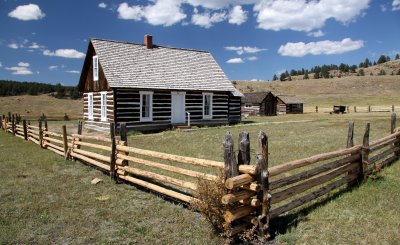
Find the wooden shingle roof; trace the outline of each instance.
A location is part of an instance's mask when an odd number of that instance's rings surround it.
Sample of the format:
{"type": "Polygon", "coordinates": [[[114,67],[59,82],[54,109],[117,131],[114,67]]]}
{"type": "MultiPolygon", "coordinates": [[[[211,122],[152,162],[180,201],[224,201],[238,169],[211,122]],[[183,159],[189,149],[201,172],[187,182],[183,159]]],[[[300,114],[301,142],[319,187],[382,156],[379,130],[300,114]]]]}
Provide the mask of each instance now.
{"type": "Polygon", "coordinates": [[[293,95],[278,95],[276,96],[286,104],[303,104],[304,102],[303,100],[293,95]]]}
{"type": "Polygon", "coordinates": [[[270,92],[254,92],[252,93],[244,93],[244,98],[242,98],[242,103],[247,103],[258,104],[262,102],[270,92]]]}
{"type": "Polygon", "coordinates": [[[91,39],[91,43],[98,58],[103,70],[108,83],[111,88],[136,88],[157,89],[180,90],[217,91],[228,91],[234,94],[241,95],[234,87],[220,67],[209,52],[187,49],[175,48],[153,45],[153,49],[148,49],[145,45],[126,42],[115,41],[100,39],[91,39]]]}

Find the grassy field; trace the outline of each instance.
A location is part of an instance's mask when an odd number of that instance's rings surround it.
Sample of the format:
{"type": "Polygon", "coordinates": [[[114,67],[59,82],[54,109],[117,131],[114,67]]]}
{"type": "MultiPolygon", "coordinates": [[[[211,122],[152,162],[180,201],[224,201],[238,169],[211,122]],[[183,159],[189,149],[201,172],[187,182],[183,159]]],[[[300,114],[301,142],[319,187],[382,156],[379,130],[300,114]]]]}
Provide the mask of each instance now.
{"type": "MultiPolygon", "coordinates": [[[[40,150],[38,146],[0,132],[0,176],[3,182],[0,188],[0,243],[93,243],[186,244],[218,244],[222,242],[199,214],[191,211],[181,205],[161,198],[134,186],[113,184],[106,175],[79,162],[65,161],[50,151],[40,150]],[[104,181],[96,185],[91,185],[90,181],[97,176],[104,181]]],[[[339,115],[331,115],[320,114],[289,115],[274,117],[255,117],[246,119],[246,123],[256,121],[257,125],[243,124],[232,127],[221,127],[205,128],[189,132],[167,131],[158,134],[130,136],[128,144],[132,146],[175,154],[223,161],[222,139],[227,130],[233,133],[236,143],[240,131],[250,131],[252,155],[254,160],[257,135],[260,129],[268,133],[270,145],[270,166],[328,151],[344,148],[346,144],[347,123],[350,119],[355,121],[355,143],[361,142],[365,122],[371,122],[371,140],[387,135],[390,127],[389,113],[355,113],[339,115]]],[[[395,244],[400,238],[400,212],[398,208],[400,201],[400,166],[398,160],[394,165],[384,170],[378,180],[371,181],[351,191],[342,193],[326,203],[308,212],[304,212],[292,220],[281,225],[275,234],[277,242],[284,244],[395,244]]],[[[63,122],[49,122],[50,128],[58,129],[63,122]]],[[[71,131],[75,123],[69,122],[71,131]]]]}
{"type": "Polygon", "coordinates": [[[0,97],[0,113],[7,114],[8,112],[22,114],[20,115],[27,119],[37,120],[43,113],[47,116],[51,118],[55,118],[60,119],[64,117],[65,113],[72,119],[82,118],[83,104],[83,100],[58,99],[49,95],[40,95],[36,96],[28,95],[21,96],[0,97]]]}
{"type": "Polygon", "coordinates": [[[270,91],[276,94],[296,95],[304,100],[306,107],[313,107],[317,106],[324,107],[331,107],[338,104],[350,106],[389,105],[394,104],[400,106],[399,100],[400,92],[400,75],[387,75],[385,76],[366,76],[360,77],[354,76],[338,78],[324,79],[316,79],[302,80],[283,82],[278,81],[270,82],[259,82],[237,81],[235,86],[242,92],[270,91]]]}

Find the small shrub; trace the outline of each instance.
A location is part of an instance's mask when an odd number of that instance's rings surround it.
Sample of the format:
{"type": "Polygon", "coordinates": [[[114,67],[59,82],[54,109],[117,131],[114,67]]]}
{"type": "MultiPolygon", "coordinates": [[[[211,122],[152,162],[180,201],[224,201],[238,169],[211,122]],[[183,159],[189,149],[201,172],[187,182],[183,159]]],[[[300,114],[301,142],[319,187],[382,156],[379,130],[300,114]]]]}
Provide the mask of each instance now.
{"type": "Polygon", "coordinates": [[[225,221],[223,217],[224,212],[228,210],[231,206],[222,204],[221,200],[223,196],[227,193],[224,186],[224,176],[222,170],[217,179],[212,181],[203,179],[204,178],[198,178],[198,186],[197,190],[194,194],[194,196],[197,200],[191,203],[191,208],[201,213],[212,226],[215,232],[219,233],[223,236],[226,236],[228,234],[230,227],[225,221]]]}
{"type": "Polygon", "coordinates": [[[386,71],[382,69],[382,71],[381,69],[378,75],[386,75],[386,71]]]}

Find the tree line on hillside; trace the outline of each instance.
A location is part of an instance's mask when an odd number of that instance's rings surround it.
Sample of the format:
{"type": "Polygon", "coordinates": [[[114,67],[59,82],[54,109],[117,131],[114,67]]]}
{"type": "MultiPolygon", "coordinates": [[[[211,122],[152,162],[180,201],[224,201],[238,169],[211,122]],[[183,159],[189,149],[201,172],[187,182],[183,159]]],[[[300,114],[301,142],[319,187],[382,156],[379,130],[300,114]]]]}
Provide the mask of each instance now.
{"type": "MultiPolygon", "coordinates": [[[[289,71],[286,70],[285,72],[281,73],[279,77],[275,73],[272,80],[275,81],[279,79],[281,81],[291,81],[293,76],[303,76],[303,79],[310,79],[309,74],[313,73],[313,79],[326,78],[333,78],[333,75],[329,72],[335,70],[339,71],[338,77],[341,77],[341,74],[356,73],[357,68],[359,68],[357,75],[360,76],[365,76],[363,68],[367,68],[371,66],[384,63],[390,61],[391,59],[389,56],[381,55],[377,61],[372,62],[367,58],[357,66],[357,65],[350,65],[342,63],[338,66],[333,64],[329,65],[316,66],[310,69],[310,70],[302,68],[301,70],[297,70],[293,69],[289,71]]],[[[378,75],[386,75],[386,72],[382,69],[378,75]]],[[[400,59],[400,55],[398,53],[393,60],[396,60],[400,59]]],[[[395,74],[400,76],[400,70],[395,74]]]]}
{"type": "Polygon", "coordinates": [[[36,82],[20,82],[8,80],[0,80],[0,96],[4,97],[5,96],[30,95],[49,94],[57,98],[65,98],[78,99],[82,97],[78,90],[76,86],[64,86],[59,83],[55,85],[36,82]]]}

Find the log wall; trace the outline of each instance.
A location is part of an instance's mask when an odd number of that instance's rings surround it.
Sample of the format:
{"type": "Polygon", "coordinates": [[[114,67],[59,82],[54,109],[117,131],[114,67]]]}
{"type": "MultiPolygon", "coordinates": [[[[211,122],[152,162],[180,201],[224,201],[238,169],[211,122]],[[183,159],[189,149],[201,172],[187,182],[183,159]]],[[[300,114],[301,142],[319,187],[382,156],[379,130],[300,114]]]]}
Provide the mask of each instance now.
{"type": "Polygon", "coordinates": [[[85,123],[86,128],[95,130],[100,131],[109,131],[110,126],[110,122],[114,122],[114,94],[112,90],[108,90],[107,93],[107,117],[106,121],[101,121],[101,92],[93,92],[93,119],[89,119],[88,93],[84,93],[83,96],[84,100],[83,119],[85,123]]]}

